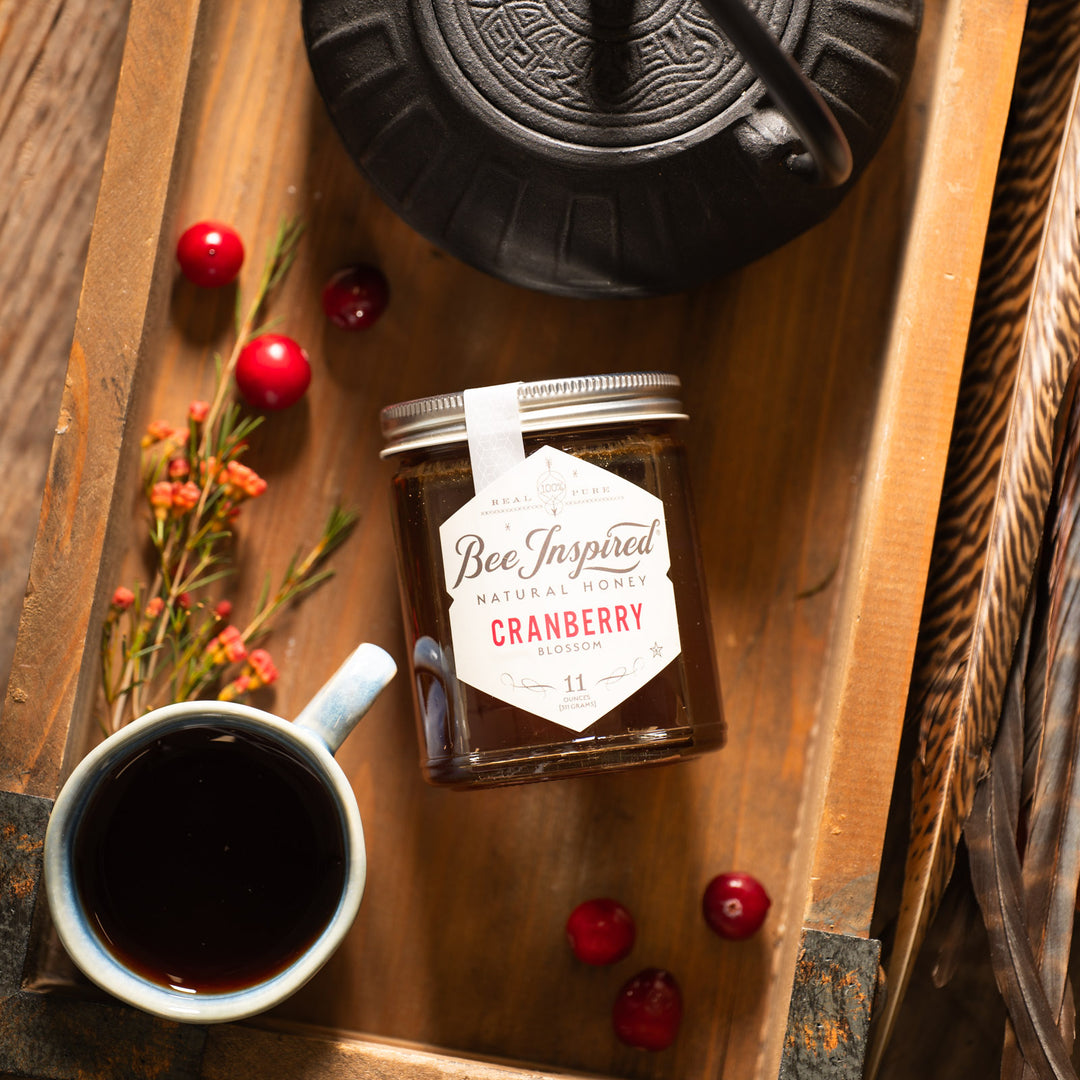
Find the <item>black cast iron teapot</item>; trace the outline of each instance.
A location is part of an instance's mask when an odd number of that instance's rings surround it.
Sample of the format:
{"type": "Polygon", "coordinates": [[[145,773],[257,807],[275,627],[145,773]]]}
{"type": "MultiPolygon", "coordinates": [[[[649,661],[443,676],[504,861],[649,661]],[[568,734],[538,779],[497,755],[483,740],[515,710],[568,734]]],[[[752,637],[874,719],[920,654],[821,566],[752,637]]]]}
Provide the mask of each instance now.
{"type": "Polygon", "coordinates": [[[752,12],[744,0],[302,0],[303,27],[314,78],[350,155],[387,203],[423,236],[474,266],[517,284],[570,296],[634,296],[682,290],[763,255],[828,216],[875,152],[889,127],[910,74],[922,14],[921,0],[759,0],[752,12]]]}

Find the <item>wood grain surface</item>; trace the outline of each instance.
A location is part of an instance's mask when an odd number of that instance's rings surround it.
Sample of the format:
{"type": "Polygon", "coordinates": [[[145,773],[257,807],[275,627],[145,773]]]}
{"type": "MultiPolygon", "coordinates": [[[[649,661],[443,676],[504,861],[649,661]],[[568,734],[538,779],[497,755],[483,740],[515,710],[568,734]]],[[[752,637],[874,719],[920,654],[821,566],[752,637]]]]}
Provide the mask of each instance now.
{"type": "Polygon", "coordinates": [[[155,10],[152,17],[130,21],[124,51],[129,67],[145,57],[146,74],[119,80],[114,114],[138,117],[129,134],[109,140],[52,450],[0,730],[0,774],[8,790],[52,796],[68,750],[78,752],[67,737],[70,716],[89,712],[98,688],[97,664],[88,664],[111,591],[99,592],[98,582],[115,575],[130,538],[129,523],[139,466],[137,457],[121,452],[125,446],[138,445],[138,403],[150,366],[140,361],[158,347],[158,329],[164,326],[168,270],[175,261],[171,222],[176,190],[173,178],[183,164],[181,125],[199,58],[199,4],[180,3],[155,10]]]}
{"type": "MultiPolygon", "coordinates": [[[[880,156],[830,220],[761,262],[688,294],[640,301],[583,303],[526,292],[486,277],[436,250],[387,212],[344,155],[310,83],[294,6],[204,3],[156,4],[136,1],[111,155],[125,167],[103,186],[35,563],[37,572],[0,727],[4,788],[51,796],[72,759],[92,742],[93,643],[108,594],[142,573],[133,492],[113,488],[150,418],[180,419],[190,399],[208,394],[215,350],[228,347],[233,295],[202,293],[178,279],[164,254],[181,224],[210,215],[234,221],[253,253],[240,284],[249,289],[263,248],[282,215],[299,215],[309,224],[299,259],[273,310],[313,355],[314,385],[301,406],[269,419],[253,441],[250,460],[272,487],[244,518],[238,545],[243,569],[230,590],[240,612],[297,547],[311,542],[333,500],[359,508],[362,522],[335,561],[340,576],[284,621],[269,641],[283,679],[260,704],[292,716],[358,639],[376,640],[404,659],[377,411],[391,401],[500,381],[645,368],[677,371],[691,412],[688,440],[731,744],[719,754],[683,766],[499,791],[456,793],[425,787],[419,774],[408,680],[399,678],[339,753],[364,814],[372,872],[360,917],[344,946],[315,980],[276,1014],[283,1021],[415,1042],[444,1050],[632,1078],[776,1076],[807,898],[819,901],[814,919],[863,935],[903,698],[876,700],[875,685],[903,686],[920,609],[919,542],[928,548],[948,436],[947,417],[979,255],[970,256],[994,178],[983,162],[965,182],[961,228],[917,217],[935,236],[921,269],[943,356],[905,348],[916,328],[895,323],[895,305],[930,128],[956,109],[977,110],[990,157],[1019,4],[997,3],[989,35],[965,25],[966,0],[929,2],[918,76],[880,156]],[[610,1036],[609,1005],[622,980],[647,964],[672,968],[686,997],[684,1029],[674,1049],[650,1057],[619,1047],[610,1036]],[[563,922],[575,902],[596,894],[618,895],[636,914],[640,933],[634,955],[617,968],[581,970],[563,944],[563,922]],[[700,917],[700,892],[711,874],[735,867],[757,874],[776,900],[763,933],[738,946],[710,936],[700,917]],[[349,337],[327,324],[317,306],[320,286],[335,268],[353,259],[379,263],[392,283],[391,309],[369,334],[349,337]],[[899,395],[925,421],[917,454],[874,454],[889,434],[879,409],[899,395]],[[900,507],[876,504],[870,533],[862,525],[883,462],[893,491],[918,493],[900,507]],[[869,572],[895,574],[873,610],[861,606],[869,572]],[[847,752],[840,775],[883,778],[830,794],[831,765],[847,752]],[[872,698],[881,740],[852,737],[872,698]],[[851,670],[850,619],[860,620],[858,680],[834,680],[851,670]],[[957,57],[968,58],[979,78],[960,86],[957,57]],[[824,804],[837,813],[822,835],[816,815],[824,804]],[[822,717],[823,699],[844,715],[822,717]]],[[[966,158],[941,138],[934,183],[959,183],[966,158]]],[[[320,1075],[348,1075],[360,1051],[339,1046],[320,1075]]],[[[215,1045],[237,1054],[260,1040],[223,1033],[215,1045]]]]}
{"type": "Polygon", "coordinates": [[[32,3],[4,0],[0,5],[0,401],[6,406],[0,429],[0,469],[4,478],[0,533],[0,673],[6,685],[31,556],[49,455],[56,426],[121,57],[130,0],[42,0],[32,3]]]}

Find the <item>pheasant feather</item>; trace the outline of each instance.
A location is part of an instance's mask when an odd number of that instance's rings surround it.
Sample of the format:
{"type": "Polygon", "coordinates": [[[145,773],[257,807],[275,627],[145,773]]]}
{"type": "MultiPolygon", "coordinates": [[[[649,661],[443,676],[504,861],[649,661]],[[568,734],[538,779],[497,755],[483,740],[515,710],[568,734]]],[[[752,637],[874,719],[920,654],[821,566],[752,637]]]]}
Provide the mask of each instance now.
{"type": "MultiPolygon", "coordinates": [[[[981,906],[991,946],[991,958],[998,984],[1009,1010],[1009,1018],[1024,1059],[1040,1080],[1077,1080],[1065,1045],[1056,1026],[1056,1014],[1049,1004],[1040,982],[1024,913],[1022,877],[1012,819],[1019,778],[1006,769],[996,769],[978,786],[965,830],[970,856],[972,881],[981,906]]],[[[1022,756],[1022,734],[1017,724],[1008,722],[1003,725],[1007,756],[1022,756]]]]}
{"type": "Polygon", "coordinates": [[[867,1075],[879,1067],[918,951],[950,877],[961,830],[970,812],[978,780],[986,773],[1051,488],[1053,429],[1078,340],[1076,198],[1080,129],[1076,113],[1076,74],[1080,29],[1076,4],[1053,3],[1032,5],[995,194],[946,475],[908,706],[908,722],[919,725],[919,746],[913,766],[912,821],[901,906],[887,973],[888,994],[876,1028],[867,1075]]]}
{"type": "MultiPolygon", "coordinates": [[[[1022,779],[1027,820],[1021,835],[1023,913],[1038,979],[1037,985],[1025,986],[1022,974],[1014,973],[1023,995],[1018,1000],[1009,996],[1012,974],[997,973],[1011,1015],[1028,1001],[1041,995],[1066,1051],[1071,1050],[1075,1034],[1072,996],[1067,980],[1080,867],[1080,404],[1073,394],[1058,472],[1058,486],[1044,544],[1045,583],[1039,591],[1039,611],[1033,630],[1035,647],[1027,665],[1026,751],[1021,765],[999,754],[1000,744],[995,747],[992,768],[1005,774],[1011,769],[1022,779]]],[[[1002,1064],[1002,1080],[1026,1080],[1043,1075],[1032,1061],[1041,1060],[1046,1047],[1026,1048],[1007,1031],[1002,1064]]]]}

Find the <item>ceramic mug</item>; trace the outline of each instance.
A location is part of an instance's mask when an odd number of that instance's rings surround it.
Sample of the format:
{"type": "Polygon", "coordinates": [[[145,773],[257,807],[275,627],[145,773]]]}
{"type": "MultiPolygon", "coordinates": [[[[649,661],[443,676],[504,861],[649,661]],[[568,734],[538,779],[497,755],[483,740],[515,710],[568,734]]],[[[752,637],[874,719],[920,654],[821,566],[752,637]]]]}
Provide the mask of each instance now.
{"type": "Polygon", "coordinates": [[[357,914],[366,878],[366,852],[360,815],[352,788],[333,755],[397,670],[391,657],[377,646],[361,644],[293,722],[236,702],[189,701],[157,709],[109,736],[78,764],[56,799],[45,838],[44,873],[49,908],[61,942],[77,966],[102,989],[143,1010],[172,1020],[206,1023],[236,1020],[269,1009],[296,991],[318,971],[341,942],[357,914]]]}

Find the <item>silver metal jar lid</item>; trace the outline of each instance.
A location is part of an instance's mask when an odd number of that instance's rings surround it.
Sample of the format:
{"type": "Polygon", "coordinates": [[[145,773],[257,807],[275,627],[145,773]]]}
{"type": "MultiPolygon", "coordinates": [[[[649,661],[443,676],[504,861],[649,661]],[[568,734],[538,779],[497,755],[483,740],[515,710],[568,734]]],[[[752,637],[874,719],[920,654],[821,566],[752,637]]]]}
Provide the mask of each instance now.
{"type": "MultiPolygon", "coordinates": [[[[680,398],[681,382],[677,375],[661,372],[629,372],[526,382],[518,384],[518,402],[522,433],[605,424],[652,420],[686,420],[687,416],[680,398]]],[[[384,458],[405,451],[466,441],[464,392],[414,399],[381,409],[381,430],[387,445],[380,455],[384,458]]]]}

